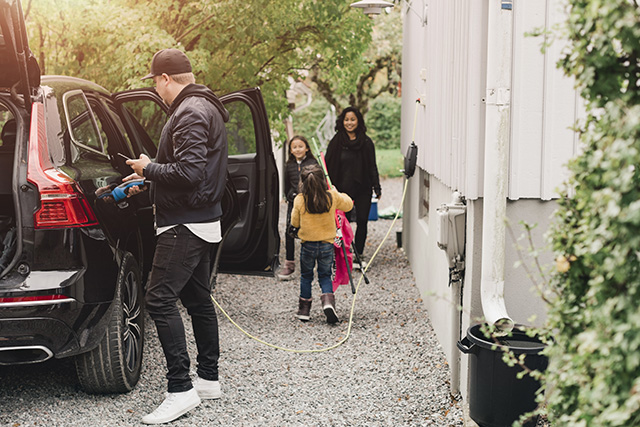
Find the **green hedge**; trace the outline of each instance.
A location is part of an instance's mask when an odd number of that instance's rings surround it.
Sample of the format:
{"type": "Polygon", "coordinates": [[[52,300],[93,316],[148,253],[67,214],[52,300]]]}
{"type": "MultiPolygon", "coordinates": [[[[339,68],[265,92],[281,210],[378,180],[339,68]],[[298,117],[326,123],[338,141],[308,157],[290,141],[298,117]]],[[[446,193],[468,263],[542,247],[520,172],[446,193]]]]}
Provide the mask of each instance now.
{"type": "Polygon", "coordinates": [[[571,177],[560,204],[551,233],[552,244],[560,266],[552,279],[552,291],[556,294],[549,307],[548,326],[554,340],[549,349],[550,365],[545,379],[549,417],[552,426],[640,426],[640,87],[640,9],[636,2],[627,0],[570,0],[566,32],[571,47],[561,62],[567,74],[574,76],[587,103],[588,119],[579,127],[584,145],[582,155],[570,162],[571,177]]]}

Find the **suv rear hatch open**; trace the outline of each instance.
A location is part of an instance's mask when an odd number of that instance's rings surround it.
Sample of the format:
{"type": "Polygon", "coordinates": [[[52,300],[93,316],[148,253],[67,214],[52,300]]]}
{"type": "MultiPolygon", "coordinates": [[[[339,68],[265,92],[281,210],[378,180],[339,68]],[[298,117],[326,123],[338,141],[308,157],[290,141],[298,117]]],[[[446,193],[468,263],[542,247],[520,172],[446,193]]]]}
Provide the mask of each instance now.
{"type": "Polygon", "coordinates": [[[0,88],[10,88],[14,96],[22,95],[26,107],[29,111],[31,103],[30,96],[40,83],[40,70],[37,62],[29,47],[20,0],[0,0],[0,88]]]}
{"type": "Polygon", "coordinates": [[[4,99],[10,98],[10,103],[0,105],[1,142],[0,147],[0,277],[5,276],[16,263],[21,251],[21,234],[19,210],[17,204],[17,171],[14,167],[18,155],[15,151],[28,136],[29,118],[32,106],[32,98],[40,84],[40,71],[37,61],[29,49],[20,0],[0,0],[0,92],[10,95],[4,99]]]}

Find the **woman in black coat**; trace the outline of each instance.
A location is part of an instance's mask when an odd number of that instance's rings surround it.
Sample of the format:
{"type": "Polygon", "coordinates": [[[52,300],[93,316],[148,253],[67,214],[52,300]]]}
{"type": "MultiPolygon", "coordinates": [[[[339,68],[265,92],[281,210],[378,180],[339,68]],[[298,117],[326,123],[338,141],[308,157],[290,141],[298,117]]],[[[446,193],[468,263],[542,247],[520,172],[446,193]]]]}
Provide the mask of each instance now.
{"type": "Polygon", "coordinates": [[[366,134],[366,126],[362,115],[359,110],[354,107],[346,107],[337,119],[335,128],[336,134],[329,143],[325,158],[328,172],[332,182],[340,192],[346,193],[354,200],[354,208],[348,215],[349,221],[356,221],[355,247],[358,254],[363,255],[367,234],[367,227],[372,195],[374,191],[377,198],[381,198],[381,189],[375,154],[375,148],[373,142],[366,134]]]}

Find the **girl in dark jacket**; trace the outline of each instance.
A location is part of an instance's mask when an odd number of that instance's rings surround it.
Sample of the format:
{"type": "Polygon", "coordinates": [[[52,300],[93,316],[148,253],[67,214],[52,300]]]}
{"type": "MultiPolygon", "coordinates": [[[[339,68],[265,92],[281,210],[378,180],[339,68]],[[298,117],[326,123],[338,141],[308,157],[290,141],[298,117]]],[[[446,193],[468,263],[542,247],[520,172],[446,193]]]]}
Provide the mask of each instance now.
{"type": "Polygon", "coordinates": [[[326,161],[328,172],[332,182],[340,192],[348,194],[354,200],[354,209],[347,215],[351,222],[356,220],[355,249],[362,258],[367,235],[367,227],[372,195],[374,191],[377,198],[381,198],[381,189],[375,154],[375,148],[373,142],[366,134],[366,126],[362,115],[359,110],[354,107],[346,107],[337,119],[335,128],[336,134],[329,143],[326,153],[326,161]]]}
{"type": "Polygon", "coordinates": [[[288,205],[285,233],[285,238],[286,258],[284,266],[278,273],[278,277],[282,280],[287,280],[291,279],[295,270],[294,251],[295,253],[295,239],[286,232],[291,222],[291,214],[293,207],[293,201],[298,193],[298,189],[300,178],[300,172],[303,167],[309,165],[318,164],[310,149],[308,141],[302,136],[297,135],[292,137],[289,143],[289,156],[285,166],[285,192],[288,205]]]}

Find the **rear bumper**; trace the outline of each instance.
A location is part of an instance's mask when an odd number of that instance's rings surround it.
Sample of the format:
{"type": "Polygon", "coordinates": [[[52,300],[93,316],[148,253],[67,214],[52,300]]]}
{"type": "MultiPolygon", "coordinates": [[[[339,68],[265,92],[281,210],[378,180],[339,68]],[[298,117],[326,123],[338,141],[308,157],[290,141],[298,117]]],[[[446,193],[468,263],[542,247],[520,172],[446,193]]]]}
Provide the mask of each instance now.
{"type": "Polygon", "coordinates": [[[84,303],[83,270],[77,271],[57,271],[33,272],[22,282],[7,288],[8,281],[0,281],[0,364],[11,364],[39,362],[51,357],[62,358],[92,350],[104,336],[109,318],[112,301],[88,304],[84,303]],[[44,295],[55,295],[58,299],[32,301],[31,298],[39,298],[44,295]]]}
{"type": "Polygon", "coordinates": [[[14,364],[40,362],[46,360],[52,356],[71,350],[80,348],[77,338],[71,329],[60,320],[40,317],[21,319],[0,319],[0,364],[14,364]]]}

